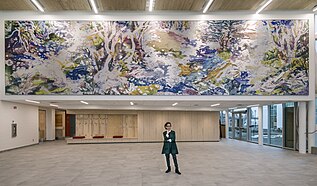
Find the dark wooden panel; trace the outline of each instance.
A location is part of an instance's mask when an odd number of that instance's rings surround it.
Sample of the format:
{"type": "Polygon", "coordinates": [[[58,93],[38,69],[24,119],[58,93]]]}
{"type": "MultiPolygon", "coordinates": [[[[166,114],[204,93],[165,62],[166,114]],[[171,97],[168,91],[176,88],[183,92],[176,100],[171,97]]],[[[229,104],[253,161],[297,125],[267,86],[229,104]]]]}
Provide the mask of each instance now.
{"type": "Polygon", "coordinates": [[[0,10],[37,10],[35,6],[28,0],[0,0],[0,10]]]}
{"type": "Polygon", "coordinates": [[[263,1],[264,0],[215,0],[209,10],[210,11],[222,11],[239,10],[256,10],[263,1]]]}
{"type": "Polygon", "coordinates": [[[265,10],[292,10],[311,9],[316,5],[317,5],[317,0],[276,0],[272,2],[265,10]]]}
{"type": "Polygon", "coordinates": [[[205,0],[157,0],[154,8],[156,10],[183,10],[194,11],[198,11],[202,10],[204,3],[205,5],[205,0]]]}
{"type": "Polygon", "coordinates": [[[39,0],[39,1],[45,8],[45,10],[50,11],[58,11],[73,10],[90,11],[91,9],[88,0],[39,0]]]}
{"type": "Polygon", "coordinates": [[[96,1],[99,7],[100,11],[113,10],[127,10],[134,11],[138,10],[142,11],[146,9],[146,0],[98,0],[96,1]]]}

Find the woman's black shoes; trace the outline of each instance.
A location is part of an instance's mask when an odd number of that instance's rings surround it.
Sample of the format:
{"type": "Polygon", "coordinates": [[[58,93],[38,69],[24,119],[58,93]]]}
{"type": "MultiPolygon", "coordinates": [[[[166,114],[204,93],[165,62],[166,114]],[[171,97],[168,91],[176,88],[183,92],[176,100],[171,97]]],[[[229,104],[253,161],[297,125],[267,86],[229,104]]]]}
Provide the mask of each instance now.
{"type": "Polygon", "coordinates": [[[171,167],[167,167],[169,168],[165,171],[165,173],[169,173],[171,171],[171,167]]]}
{"type": "MultiPolygon", "coordinates": [[[[176,174],[181,175],[181,173],[177,167],[175,170],[175,172],[176,174]]],[[[164,172],[167,173],[171,172],[171,167],[167,167],[169,168],[164,172]]]]}

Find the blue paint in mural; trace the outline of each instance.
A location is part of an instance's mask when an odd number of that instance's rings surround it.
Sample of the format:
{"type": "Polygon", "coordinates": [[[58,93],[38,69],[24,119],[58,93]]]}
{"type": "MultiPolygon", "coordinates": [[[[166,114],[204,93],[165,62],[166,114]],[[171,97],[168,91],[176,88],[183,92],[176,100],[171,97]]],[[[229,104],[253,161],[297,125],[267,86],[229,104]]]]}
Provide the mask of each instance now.
{"type": "Polygon", "coordinates": [[[79,66],[77,67],[66,74],[66,78],[70,78],[72,80],[77,80],[81,78],[81,77],[86,75],[88,74],[87,67],[85,66],[79,66]]]}

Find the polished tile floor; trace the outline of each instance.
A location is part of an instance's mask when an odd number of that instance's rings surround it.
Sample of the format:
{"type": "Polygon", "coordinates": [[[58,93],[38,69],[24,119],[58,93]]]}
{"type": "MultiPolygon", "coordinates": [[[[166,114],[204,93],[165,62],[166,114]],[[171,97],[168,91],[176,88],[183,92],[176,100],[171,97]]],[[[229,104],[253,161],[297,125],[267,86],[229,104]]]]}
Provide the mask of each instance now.
{"type": "Polygon", "coordinates": [[[162,145],[158,143],[99,144],[73,145],[68,145],[63,141],[48,142],[33,146],[0,153],[0,186],[21,185],[39,186],[62,185],[103,185],[110,186],[123,185],[127,186],[142,185],[164,186],[171,185],[187,186],[191,185],[204,186],[222,185],[235,186],[251,186],[268,185],[273,186],[284,185],[317,186],[317,156],[308,154],[304,155],[292,151],[271,147],[264,146],[233,140],[223,140],[219,142],[189,142],[178,143],[180,153],[178,158],[182,175],[178,175],[173,172],[166,175],[164,157],[160,154],[162,145]]]}

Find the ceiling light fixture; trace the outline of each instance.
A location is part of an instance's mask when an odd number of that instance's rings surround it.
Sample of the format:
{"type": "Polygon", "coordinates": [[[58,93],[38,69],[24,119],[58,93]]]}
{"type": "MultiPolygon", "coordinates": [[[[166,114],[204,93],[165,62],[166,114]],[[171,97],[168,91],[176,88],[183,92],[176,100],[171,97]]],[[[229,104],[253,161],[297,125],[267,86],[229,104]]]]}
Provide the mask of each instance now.
{"type": "Polygon", "coordinates": [[[59,106],[54,104],[50,104],[50,106],[56,107],[60,107],[59,106]]]}
{"type": "Polygon", "coordinates": [[[234,109],[233,112],[244,112],[248,110],[245,108],[240,108],[238,109],[234,109]]]}
{"type": "Polygon", "coordinates": [[[179,103],[175,102],[175,103],[171,105],[174,106],[175,106],[179,103]]]}
{"type": "Polygon", "coordinates": [[[313,12],[317,11],[317,5],[313,8],[313,12]]]}
{"type": "Polygon", "coordinates": [[[258,10],[257,8],[256,14],[258,14],[272,2],[274,0],[267,0],[267,2],[262,5],[258,10]]]}
{"type": "Polygon", "coordinates": [[[212,107],[221,105],[218,103],[216,104],[209,105],[212,107]]]}
{"type": "Polygon", "coordinates": [[[248,108],[253,107],[258,107],[260,105],[258,104],[254,104],[256,105],[251,105],[247,106],[248,108]]]}
{"type": "Polygon", "coordinates": [[[153,10],[153,8],[154,0],[150,0],[149,5],[149,11],[152,12],[153,10]]]}
{"type": "Polygon", "coordinates": [[[34,103],[39,104],[40,102],[32,100],[25,99],[26,102],[34,103]]]}
{"type": "Polygon", "coordinates": [[[86,104],[88,105],[89,103],[84,101],[80,101],[81,103],[86,104]]]}
{"type": "Polygon", "coordinates": [[[130,102],[130,105],[133,106],[135,104],[132,102],[130,102]]]}
{"type": "Polygon", "coordinates": [[[206,13],[212,4],[214,0],[209,0],[209,2],[208,2],[203,10],[203,13],[206,13]]]}
{"type": "Polygon", "coordinates": [[[44,9],[42,5],[36,0],[31,0],[31,1],[36,7],[36,8],[42,12],[44,12],[44,9]]]}
{"type": "Polygon", "coordinates": [[[98,10],[95,0],[89,0],[90,5],[93,10],[95,14],[98,14],[98,10]]]}

